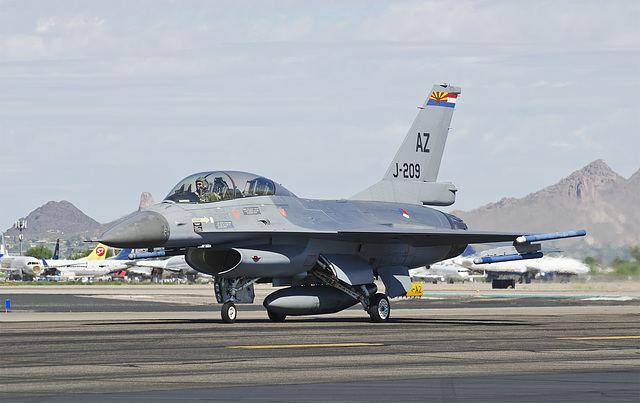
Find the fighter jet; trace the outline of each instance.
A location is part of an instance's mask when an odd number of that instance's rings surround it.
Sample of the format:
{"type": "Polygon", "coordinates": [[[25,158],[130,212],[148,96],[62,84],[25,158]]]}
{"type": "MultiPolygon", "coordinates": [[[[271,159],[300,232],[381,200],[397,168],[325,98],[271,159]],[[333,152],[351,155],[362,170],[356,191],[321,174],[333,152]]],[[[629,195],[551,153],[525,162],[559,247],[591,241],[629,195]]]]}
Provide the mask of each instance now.
{"type": "Polygon", "coordinates": [[[98,241],[110,246],[124,248],[150,248],[150,252],[135,254],[135,258],[183,254],[187,263],[197,271],[214,276],[214,291],[218,302],[222,304],[222,320],[231,324],[237,317],[236,304],[254,302],[254,282],[270,282],[279,289],[266,297],[263,303],[271,320],[282,321],[288,316],[334,313],[360,303],[373,322],[386,322],[390,316],[389,298],[403,295],[412,288],[408,270],[458,256],[471,243],[512,242],[512,247],[498,249],[495,257],[485,255],[485,261],[541,257],[541,246],[534,241],[585,235],[584,230],[538,235],[523,233],[470,231],[461,219],[427,206],[447,206],[454,203],[457,189],[452,183],[436,181],[453,113],[461,88],[445,84],[433,87],[382,180],[348,199],[334,200],[313,200],[300,198],[280,184],[259,175],[234,171],[215,171],[196,173],[181,180],[161,202],[117,224],[102,235],[98,241]],[[378,292],[376,277],[384,284],[385,293],[378,292]]]}

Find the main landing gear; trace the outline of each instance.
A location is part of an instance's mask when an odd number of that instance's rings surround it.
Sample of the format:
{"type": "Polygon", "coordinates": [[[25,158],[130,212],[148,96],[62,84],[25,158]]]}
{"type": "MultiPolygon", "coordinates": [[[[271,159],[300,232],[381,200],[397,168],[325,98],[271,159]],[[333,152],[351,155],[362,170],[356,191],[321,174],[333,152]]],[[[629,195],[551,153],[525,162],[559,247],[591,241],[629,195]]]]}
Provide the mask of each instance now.
{"type": "Polygon", "coordinates": [[[370,299],[368,312],[370,316],[372,322],[378,323],[385,322],[389,319],[390,311],[390,304],[388,299],[385,294],[377,293],[370,299]]]}
{"type": "Polygon", "coordinates": [[[388,321],[390,314],[390,303],[386,295],[377,292],[377,287],[375,284],[363,285],[350,285],[338,279],[333,271],[331,262],[321,255],[318,260],[318,265],[310,273],[317,277],[325,283],[349,295],[360,302],[365,311],[369,313],[372,322],[379,323],[388,321]]]}

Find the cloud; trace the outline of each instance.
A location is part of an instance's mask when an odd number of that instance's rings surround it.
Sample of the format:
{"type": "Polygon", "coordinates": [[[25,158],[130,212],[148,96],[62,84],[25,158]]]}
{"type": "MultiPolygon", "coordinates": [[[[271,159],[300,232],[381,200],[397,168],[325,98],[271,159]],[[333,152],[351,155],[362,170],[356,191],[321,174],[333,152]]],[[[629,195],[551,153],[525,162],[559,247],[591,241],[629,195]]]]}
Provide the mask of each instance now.
{"type": "Polygon", "coordinates": [[[50,200],[67,199],[102,223],[136,209],[141,191],[150,191],[158,201],[179,179],[197,171],[221,169],[246,170],[269,176],[301,196],[323,198],[348,197],[381,178],[432,84],[448,81],[462,87],[439,177],[454,182],[460,190],[458,208],[467,209],[508,196],[526,195],[601,157],[626,177],[637,170],[639,86],[637,67],[640,63],[639,5],[631,1],[511,2],[513,1],[460,1],[248,2],[202,1],[18,2],[0,12],[0,187],[6,195],[25,192],[24,183],[46,183],[47,192],[36,192],[24,201],[2,200],[4,227],[50,200]],[[536,166],[535,174],[523,179],[513,167],[536,166]],[[107,182],[110,186],[95,186],[96,178],[107,182]]]}

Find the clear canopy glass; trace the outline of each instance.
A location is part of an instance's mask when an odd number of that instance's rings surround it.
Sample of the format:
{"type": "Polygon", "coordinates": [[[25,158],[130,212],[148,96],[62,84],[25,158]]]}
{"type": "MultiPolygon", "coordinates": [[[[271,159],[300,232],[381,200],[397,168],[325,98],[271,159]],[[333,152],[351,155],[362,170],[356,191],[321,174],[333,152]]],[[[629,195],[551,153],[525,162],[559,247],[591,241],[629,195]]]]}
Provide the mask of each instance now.
{"type": "Polygon", "coordinates": [[[165,200],[169,200],[179,203],[205,203],[249,197],[272,195],[291,195],[293,194],[280,185],[276,186],[274,182],[266,178],[251,173],[232,171],[214,171],[210,172],[203,172],[191,175],[187,177],[177,184],[165,198],[165,200]]]}

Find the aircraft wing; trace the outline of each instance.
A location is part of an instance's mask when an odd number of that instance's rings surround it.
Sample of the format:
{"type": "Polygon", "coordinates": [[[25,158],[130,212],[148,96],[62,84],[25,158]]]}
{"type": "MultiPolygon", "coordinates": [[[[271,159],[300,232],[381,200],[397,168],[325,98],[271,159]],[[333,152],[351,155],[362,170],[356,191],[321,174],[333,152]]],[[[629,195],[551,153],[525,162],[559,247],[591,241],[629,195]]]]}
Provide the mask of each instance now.
{"type": "Polygon", "coordinates": [[[513,242],[519,237],[523,236],[523,233],[477,231],[434,229],[429,230],[421,229],[408,230],[391,228],[383,231],[338,231],[336,235],[340,238],[347,240],[366,243],[405,243],[415,247],[428,246],[453,245],[485,243],[502,242],[509,241],[513,242]]]}
{"type": "MultiPolygon", "coordinates": [[[[524,232],[501,232],[457,230],[452,229],[412,228],[399,228],[391,227],[378,230],[377,229],[324,231],[303,230],[299,231],[278,230],[262,231],[231,231],[218,234],[219,238],[210,238],[208,244],[223,244],[240,240],[247,240],[263,238],[267,236],[271,237],[286,236],[296,236],[330,240],[369,243],[389,243],[408,244],[414,247],[471,244],[483,244],[505,242],[515,243],[520,239],[522,244],[530,243],[527,237],[550,236],[540,240],[547,240],[581,236],[587,233],[582,230],[562,233],[536,234],[524,232]]],[[[143,257],[141,253],[138,257],[143,257]]]]}
{"type": "MultiPolygon", "coordinates": [[[[282,236],[293,236],[340,241],[380,244],[407,244],[413,247],[482,244],[509,242],[514,245],[520,244],[521,249],[537,240],[548,240],[584,236],[587,232],[582,230],[557,233],[535,234],[523,232],[506,232],[476,231],[445,229],[422,228],[392,228],[376,230],[356,230],[318,231],[308,230],[296,231],[282,230],[260,231],[230,231],[217,234],[200,243],[193,243],[188,247],[197,247],[204,244],[220,246],[224,246],[239,241],[249,241],[253,239],[261,239],[265,237],[276,238],[282,236]]],[[[163,253],[135,253],[137,259],[170,255],[163,253]]],[[[538,246],[536,252],[545,252],[540,245],[534,244],[538,246]]],[[[184,245],[178,248],[184,253],[184,245]]],[[[500,254],[505,254],[503,250],[500,254]]]]}
{"type": "MultiPolygon", "coordinates": [[[[445,246],[465,246],[469,244],[485,244],[505,242],[513,242],[510,246],[499,247],[482,253],[482,257],[474,259],[474,264],[480,264],[530,259],[534,259],[542,257],[546,247],[534,242],[582,236],[586,235],[586,230],[578,230],[562,232],[534,234],[528,233],[477,231],[446,229],[427,229],[423,228],[391,228],[383,230],[346,231],[308,232],[294,233],[299,236],[307,236],[323,239],[375,244],[406,244],[412,247],[445,246]]],[[[272,232],[272,236],[279,232],[272,232]]]]}

